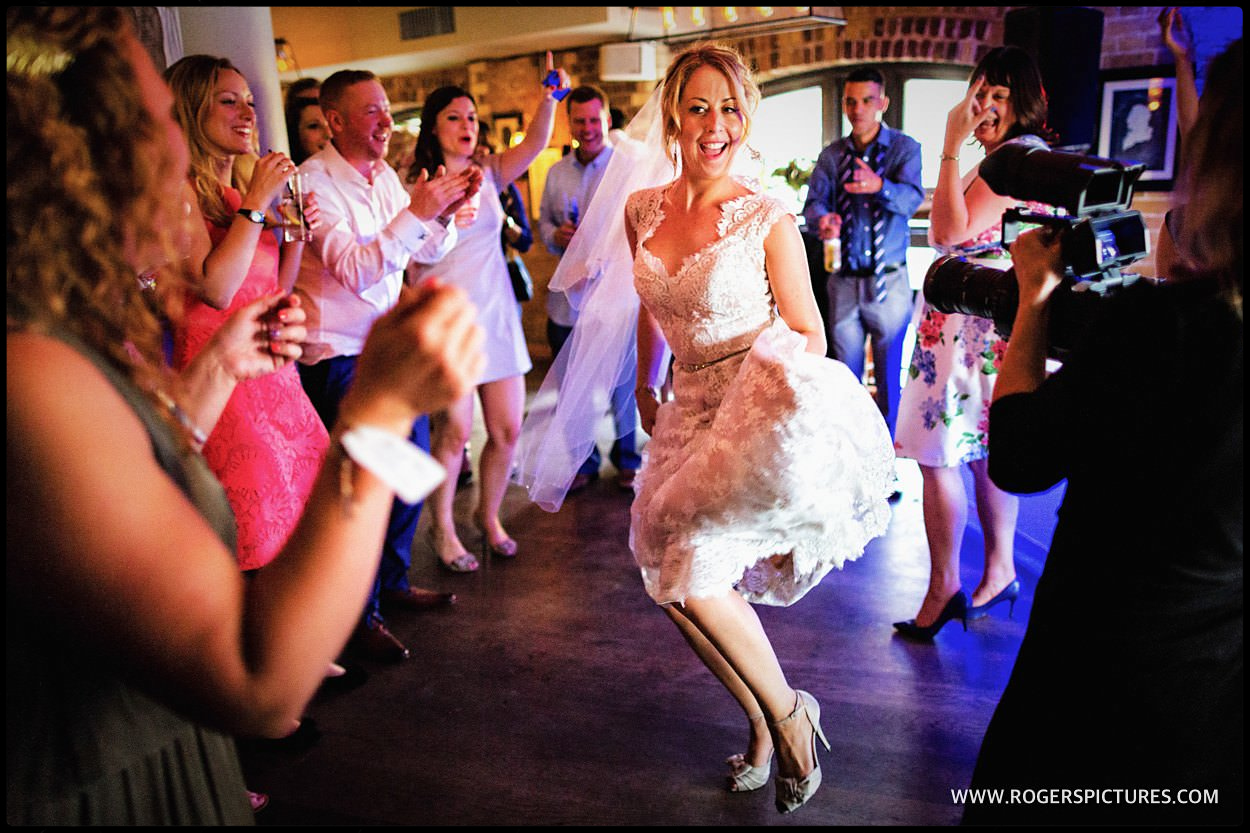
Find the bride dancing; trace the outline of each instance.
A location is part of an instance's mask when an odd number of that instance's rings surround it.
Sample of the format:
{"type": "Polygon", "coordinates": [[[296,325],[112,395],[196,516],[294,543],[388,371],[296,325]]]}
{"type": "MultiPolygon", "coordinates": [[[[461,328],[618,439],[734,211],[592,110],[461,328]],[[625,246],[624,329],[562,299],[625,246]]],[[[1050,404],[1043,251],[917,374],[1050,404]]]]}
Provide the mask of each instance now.
{"type": "MultiPolygon", "coordinates": [[[[650,154],[665,156],[671,182],[631,193],[623,213],[634,287],[641,302],[637,320],[637,400],[643,428],[651,435],[631,512],[631,545],[649,595],[669,614],[693,650],[740,704],[751,726],[747,751],[730,759],[730,790],[754,790],[767,784],[774,752],[778,758],[776,806],[783,813],[798,809],[814,794],[821,781],[815,738],[826,743],[815,698],[790,686],[751,602],[789,606],[886,529],[894,451],[879,410],[845,365],[825,358],[825,340],[795,219],[781,204],[730,172],[744,144],[759,93],[737,52],[717,44],[699,44],[677,57],[668,70],[652,113],[660,126],[650,134],[650,154]],[[671,349],[673,401],[660,403],[671,349]]],[[[588,274],[601,269],[578,326],[617,304],[596,299],[621,297],[609,267],[590,256],[588,274]]],[[[575,330],[564,383],[585,375],[575,330]]],[[[550,486],[533,475],[538,444],[522,474],[534,497],[550,486]]],[[[535,424],[547,425],[546,448],[571,434],[567,419],[554,429],[539,415],[535,424]]],[[[614,155],[612,163],[639,172],[632,148],[614,155]]],[[[650,103],[629,130],[637,137],[650,103]]],[[[612,328],[595,326],[596,343],[612,328]]]]}

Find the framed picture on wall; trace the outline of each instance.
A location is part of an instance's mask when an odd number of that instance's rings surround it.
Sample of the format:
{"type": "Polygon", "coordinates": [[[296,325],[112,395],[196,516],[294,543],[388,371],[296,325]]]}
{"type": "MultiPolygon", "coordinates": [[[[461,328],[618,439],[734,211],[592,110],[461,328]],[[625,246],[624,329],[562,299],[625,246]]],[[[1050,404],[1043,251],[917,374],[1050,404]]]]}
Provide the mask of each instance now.
{"type": "Polygon", "coordinates": [[[523,131],[523,114],[519,112],[507,112],[495,114],[493,118],[493,140],[497,152],[501,152],[512,146],[515,135],[523,131]]]}
{"type": "Polygon", "coordinates": [[[1176,104],[1176,81],[1171,67],[1156,67],[1104,72],[1096,156],[1127,162],[1145,163],[1145,170],[1138,181],[1137,190],[1172,190],[1175,173],[1178,134],[1176,104]]]}

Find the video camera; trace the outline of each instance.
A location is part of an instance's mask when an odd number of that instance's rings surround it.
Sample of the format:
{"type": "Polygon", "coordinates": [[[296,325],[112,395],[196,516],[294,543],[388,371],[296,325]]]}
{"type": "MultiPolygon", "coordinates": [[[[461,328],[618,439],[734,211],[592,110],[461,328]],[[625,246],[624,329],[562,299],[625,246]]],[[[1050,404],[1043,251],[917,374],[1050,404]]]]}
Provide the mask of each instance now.
{"type": "MultiPolygon", "coordinates": [[[[1064,283],[1052,297],[1048,349],[1050,356],[1062,359],[1090,320],[1102,299],[1139,279],[1121,270],[1149,252],[1149,238],[1140,212],[1130,209],[1134,185],[1146,166],[1009,143],[982,160],[979,175],[996,194],[1045,203],[1066,209],[1070,216],[1039,215],[1012,208],[1002,218],[1002,246],[1013,243],[1025,223],[1053,228],[1061,235],[1062,261],[1065,267],[1064,283]]],[[[941,312],[966,314],[991,319],[1002,337],[1009,339],[1018,302],[1018,284],[1013,270],[1003,271],[972,263],[960,256],[941,256],[930,266],[922,285],[926,300],[941,312]]]]}

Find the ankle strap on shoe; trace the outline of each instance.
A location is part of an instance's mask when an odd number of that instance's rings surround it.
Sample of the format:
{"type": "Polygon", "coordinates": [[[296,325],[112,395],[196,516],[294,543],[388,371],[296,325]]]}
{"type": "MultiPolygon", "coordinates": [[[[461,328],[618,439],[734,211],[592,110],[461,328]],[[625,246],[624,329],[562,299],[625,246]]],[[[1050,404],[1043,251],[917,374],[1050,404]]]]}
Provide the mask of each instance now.
{"type": "Polygon", "coordinates": [[[796,691],[796,704],[792,712],[788,716],[770,724],[775,727],[779,727],[790,721],[795,719],[801,712],[805,711],[806,705],[803,696],[796,691]]]}

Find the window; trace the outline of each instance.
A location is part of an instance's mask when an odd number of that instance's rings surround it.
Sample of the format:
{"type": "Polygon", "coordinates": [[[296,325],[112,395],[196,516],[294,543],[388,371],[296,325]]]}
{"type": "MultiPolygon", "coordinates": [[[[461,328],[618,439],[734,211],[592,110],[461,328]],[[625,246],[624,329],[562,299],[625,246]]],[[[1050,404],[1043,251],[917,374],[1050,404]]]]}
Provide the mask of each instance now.
{"type": "MultiPolygon", "coordinates": [[[[759,121],[767,121],[777,137],[769,152],[786,161],[804,154],[813,160],[822,148],[847,133],[849,126],[841,112],[841,90],[846,76],[859,66],[851,65],[817,71],[764,85],[759,121]],[[815,128],[808,126],[818,113],[820,126],[819,148],[808,151],[815,128]]],[[[908,63],[868,64],[881,72],[885,79],[885,92],[891,103],[884,117],[886,123],[904,131],[921,143],[923,156],[923,183],[928,190],[934,187],[947,114],[965,93],[970,68],[940,64],[908,63]]],[[[982,155],[978,146],[961,150],[961,172],[969,169],[982,155]]],[[[767,127],[762,124],[756,124],[756,135],[767,127]]]]}
{"type": "MultiPolygon", "coordinates": [[[[756,113],[749,144],[763,156],[763,170],[765,177],[770,177],[776,170],[786,168],[792,161],[800,168],[810,168],[823,147],[823,109],[824,92],[820,86],[806,86],[763,97],[756,113]]],[[[801,211],[806,192],[806,185],[796,191],[778,177],[769,183],[768,191],[778,197],[793,198],[793,210],[797,213],[801,211]]]]}
{"type": "MultiPolygon", "coordinates": [[[[847,65],[808,73],[763,84],[763,98],[757,115],[752,144],[764,154],[770,167],[766,173],[786,165],[792,159],[815,159],[823,148],[850,131],[841,109],[841,96],[844,79],[860,65],[847,65]]],[[[868,64],[882,73],[890,104],[883,121],[915,138],[922,147],[922,183],[930,194],[936,184],[947,113],[965,94],[971,67],[942,64],[889,62],[868,64]]],[[[925,201],[911,222],[913,251],[909,251],[909,264],[914,258],[922,278],[924,268],[934,255],[927,242],[929,202],[925,201]]],[[[960,148],[960,173],[966,172],[984,156],[980,146],[973,144],[960,148]]],[[[785,186],[777,187],[778,180],[772,182],[769,191],[785,197],[785,186]]],[[[917,284],[917,268],[913,268],[913,284],[917,284]]]]}
{"type": "MultiPolygon", "coordinates": [[[[967,80],[928,78],[910,78],[903,83],[901,129],[920,143],[922,150],[922,182],[925,188],[930,190],[936,187],[947,116],[949,112],[967,92],[967,80]]],[[[978,163],[985,156],[980,144],[972,143],[961,148],[959,152],[959,168],[961,175],[978,163]]]]}

